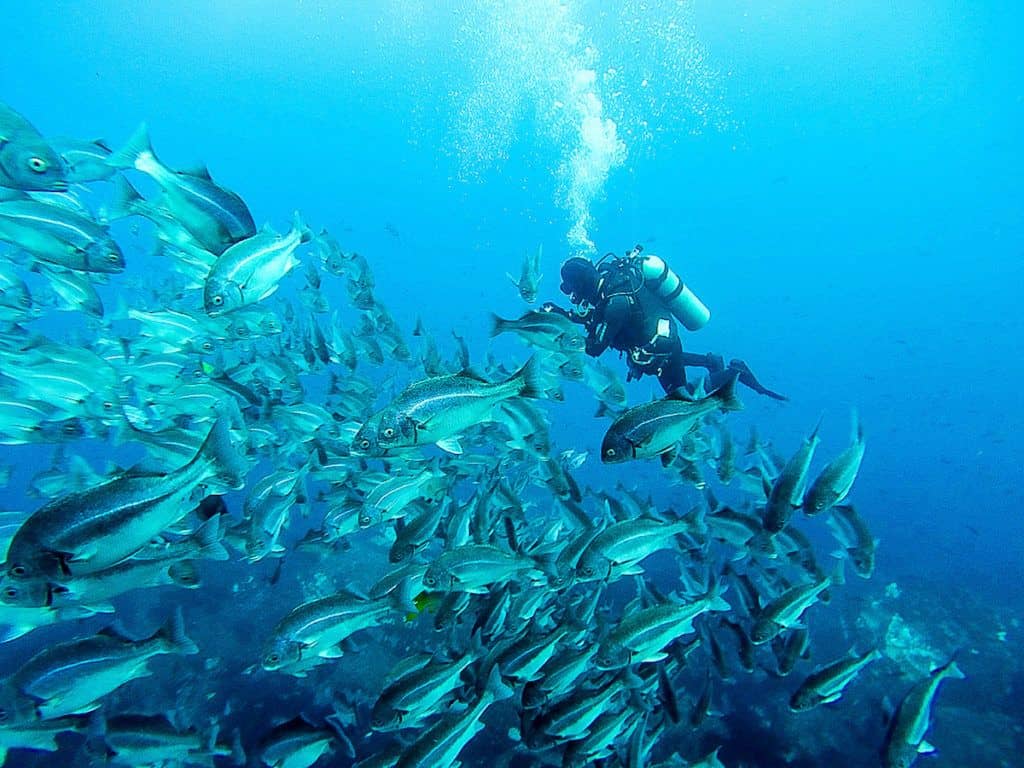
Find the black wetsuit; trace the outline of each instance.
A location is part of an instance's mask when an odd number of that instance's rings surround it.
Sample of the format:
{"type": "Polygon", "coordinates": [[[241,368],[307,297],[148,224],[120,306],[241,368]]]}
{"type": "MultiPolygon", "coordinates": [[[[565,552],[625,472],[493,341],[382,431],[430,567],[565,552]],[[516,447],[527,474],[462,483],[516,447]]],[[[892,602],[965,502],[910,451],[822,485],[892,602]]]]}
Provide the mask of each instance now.
{"type": "Polygon", "coordinates": [[[585,314],[566,311],[552,304],[545,305],[545,310],[558,312],[584,325],[588,330],[586,352],[597,358],[609,347],[626,355],[628,369],[627,382],[647,375],[655,375],[666,394],[686,385],[685,367],[700,367],[708,370],[707,390],[712,390],[739,371],[738,380],[755,391],[779,400],[788,399],[762,386],[742,360],[732,360],[727,367],[720,355],[684,353],[676,320],[659,296],[646,286],[642,276],[626,259],[619,259],[601,268],[594,306],[585,314]]]}
{"type": "Polygon", "coordinates": [[[627,380],[639,379],[642,375],[654,375],[667,393],[685,385],[686,381],[684,358],[680,336],[676,322],[659,297],[641,283],[631,283],[628,276],[622,278],[610,273],[604,273],[598,287],[600,299],[585,321],[588,329],[587,353],[596,357],[609,348],[625,353],[629,370],[627,380]]]}

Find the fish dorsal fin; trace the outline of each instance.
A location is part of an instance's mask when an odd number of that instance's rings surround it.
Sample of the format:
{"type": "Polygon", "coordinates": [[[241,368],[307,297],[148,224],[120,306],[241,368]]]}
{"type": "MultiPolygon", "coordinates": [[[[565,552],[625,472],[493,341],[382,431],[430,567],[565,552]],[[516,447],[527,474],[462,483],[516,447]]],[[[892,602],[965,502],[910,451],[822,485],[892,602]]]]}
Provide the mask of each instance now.
{"type": "Polygon", "coordinates": [[[91,143],[101,149],[107,152],[111,152],[113,151],[106,141],[105,139],[94,139],[91,143]]]}
{"type": "Polygon", "coordinates": [[[98,635],[119,641],[120,642],[133,642],[132,638],[128,637],[122,625],[116,622],[103,628],[96,633],[98,635]]]}
{"type": "Polygon", "coordinates": [[[163,477],[168,474],[166,464],[162,464],[155,457],[147,456],[134,465],[123,471],[123,476],[128,477],[163,477]]]}
{"type": "Polygon", "coordinates": [[[280,730],[286,730],[301,729],[309,727],[316,727],[315,723],[312,722],[309,717],[303,713],[293,717],[290,719],[277,721],[273,728],[280,730]]]}
{"type": "Polygon", "coordinates": [[[679,387],[666,395],[664,399],[688,402],[694,402],[695,400],[694,396],[684,387],[679,387]]]}
{"type": "Polygon", "coordinates": [[[674,445],[662,453],[660,457],[662,467],[667,468],[675,461],[678,447],[674,445]]]}
{"type": "Polygon", "coordinates": [[[484,383],[491,383],[483,374],[472,367],[467,367],[458,372],[457,376],[484,383]]]}
{"type": "Polygon", "coordinates": [[[184,168],[179,170],[179,172],[187,175],[211,181],[213,181],[207,166],[203,163],[198,165],[184,168]]]}

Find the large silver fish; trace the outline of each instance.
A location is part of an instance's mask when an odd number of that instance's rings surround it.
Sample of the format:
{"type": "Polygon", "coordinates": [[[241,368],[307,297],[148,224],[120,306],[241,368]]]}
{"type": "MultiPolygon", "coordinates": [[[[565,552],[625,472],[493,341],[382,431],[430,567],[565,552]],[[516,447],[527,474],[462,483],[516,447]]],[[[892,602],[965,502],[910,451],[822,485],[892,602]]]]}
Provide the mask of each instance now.
{"type": "Polygon", "coordinates": [[[223,416],[216,421],[199,450],[188,464],[172,472],[160,473],[127,471],[98,486],[59,498],[38,509],[27,518],[12,538],[4,568],[5,577],[15,582],[37,579],[60,578],[94,572],[112,565],[135,553],[155,536],[189,512],[188,499],[200,484],[216,479],[222,489],[240,487],[244,472],[223,416]]]}
{"type": "Polygon", "coordinates": [[[263,300],[277,291],[281,279],[299,263],[294,253],[299,245],[309,241],[312,235],[296,211],[291,231],[283,236],[268,228],[228,248],[217,261],[206,280],[204,291],[204,307],[209,315],[218,315],[263,300]]]}
{"type": "Polygon", "coordinates": [[[530,310],[516,320],[503,319],[497,315],[492,315],[492,325],[491,336],[495,336],[508,332],[512,332],[518,335],[531,346],[571,355],[583,354],[586,346],[586,332],[583,326],[556,312],[530,310]]]}
{"type": "Polygon", "coordinates": [[[812,583],[792,587],[765,605],[757,617],[751,632],[751,639],[756,645],[769,641],[785,629],[796,626],[804,611],[818,601],[820,594],[834,584],[843,584],[842,562],[839,562],[833,575],[812,583]]]}
{"type": "Polygon", "coordinates": [[[814,452],[820,440],[818,436],[820,422],[790,458],[772,484],[765,507],[764,518],[764,527],[771,535],[785,529],[795,510],[801,506],[807,475],[814,452]]]}
{"type": "Polygon", "coordinates": [[[433,377],[410,385],[384,409],[374,414],[358,431],[352,443],[353,450],[363,456],[382,456],[391,450],[433,443],[452,453],[462,453],[462,448],[455,436],[474,425],[491,420],[495,405],[514,397],[541,397],[543,393],[538,360],[534,356],[517,372],[505,380],[491,383],[468,372],[451,375],[433,377]]]}
{"type": "Polygon", "coordinates": [[[808,515],[816,515],[842,502],[849,493],[855,481],[864,456],[865,446],[863,430],[856,412],[853,413],[853,437],[850,446],[825,467],[811,484],[805,495],[803,502],[804,513],[808,515]]]}
{"type": "Polygon", "coordinates": [[[368,599],[346,591],[312,600],[297,606],[276,625],[264,648],[261,658],[262,667],[269,671],[282,670],[298,676],[304,675],[310,667],[341,656],[343,652],[338,645],[356,631],[379,625],[392,609],[388,602],[368,599]]]}
{"type": "Polygon", "coordinates": [[[21,190],[62,191],[67,189],[66,172],[60,157],[28,120],[5,104],[0,103],[0,186],[21,190]]]}
{"type": "Polygon", "coordinates": [[[33,656],[6,681],[2,700],[9,718],[16,722],[56,718],[66,715],[87,713],[99,707],[104,696],[133,679],[147,675],[149,658],[163,654],[198,654],[198,648],[185,634],[180,610],[173,614],[168,623],[149,638],[135,641],[107,629],[95,635],[49,646],[33,656]]]}
{"type": "Polygon", "coordinates": [[[601,450],[601,460],[605,463],[618,463],[631,460],[661,456],[663,465],[670,464],[674,457],[677,444],[705,415],[720,410],[729,411],[742,409],[742,405],[735,394],[736,377],[732,377],[717,389],[698,399],[693,399],[681,392],[671,394],[663,399],[629,408],[613,422],[604,437],[601,450]]]}
{"type": "Polygon", "coordinates": [[[963,679],[965,676],[956,664],[954,659],[935,670],[928,678],[915,684],[899,705],[891,723],[883,751],[883,761],[885,768],[909,768],[920,754],[933,752],[935,748],[926,741],[926,736],[931,724],[931,713],[935,697],[942,682],[947,679],[963,679]]]}
{"type": "Polygon", "coordinates": [[[520,297],[526,302],[531,304],[536,301],[540,282],[543,276],[540,272],[540,264],[543,252],[543,247],[539,246],[535,254],[526,254],[523,259],[520,276],[518,280],[512,275],[507,273],[508,278],[518,290],[520,297]]]}
{"type": "Polygon", "coordinates": [[[0,238],[30,253],[38,259],[70,269],[88,272],[115,273],[125,270],[125,260],[120,248],[110,235],[106,227],[87,217],[61,206],[30,200],[15,200],[0,203],[0,238]]]}
{"type": "Polygon", "coordinates": [[[861,670],[873,661],[881,657],[881,653],[876,648],[859,656],[853,652],[848,656],[818,669],[807,677],[790,699],[790,709],[795,712],[807,711],[823,703],[830,703],[838,700],[849,683],[859,674],[861,670]]]}
{"type": "Polygon", "coordinates": [[[630,664],[659,661],[667,657],[666,647],[679,637],[693,630],[692,622],[704,612],[728,611],[732,607],[722,598],[718,588],[712,588],[708,593],[695,599],[683,602],[670,601],[637,610],[628,611],[603,641],[595,661],[599,669],[616,669],[630,664]]]}
{"type": "Polygon", "coordinates": [[[231,245],[255,234],[256,230],[251,214],[241,197],[215,182],[204,168],[191,173],[172,170],[161,163],[153,151],[147,128],[143,123],[123,148],[109,156],[107,162],[114,168],[133,168],[150,176],[160,187],[163,192],[162,205],[205,249],[220,255],[231,245]]]}

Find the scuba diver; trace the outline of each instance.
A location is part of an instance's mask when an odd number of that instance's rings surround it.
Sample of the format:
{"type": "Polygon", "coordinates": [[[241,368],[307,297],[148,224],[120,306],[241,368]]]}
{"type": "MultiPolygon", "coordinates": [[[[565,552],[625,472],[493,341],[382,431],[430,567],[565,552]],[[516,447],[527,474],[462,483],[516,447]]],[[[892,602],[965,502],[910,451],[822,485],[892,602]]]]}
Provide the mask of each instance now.
{"type": "Polygon", "coordinates": [[[720,355],[684,353],[675,318],[692,332],[701,329],[710,318],[710,312],[660,257],[642,254],[643,248],[639,244],[622,258],[609,253],[595,264],[586,258],[576,257],[568,259],[561,268],[561,291],[569,297],[575,309],[567,311],[549,301],[541,309],[564,315],[587,328],[586,354],[597,358],[609,347],[627,355],[628,381],[654,374],[667,394],[686,385],[685,367],[700,367],[708,370],[708,390],[715,388],[733,376],[756,392],[778,400],[789,399],[762,386],[745,362],[734,358],[727,366],[720,355]]]}

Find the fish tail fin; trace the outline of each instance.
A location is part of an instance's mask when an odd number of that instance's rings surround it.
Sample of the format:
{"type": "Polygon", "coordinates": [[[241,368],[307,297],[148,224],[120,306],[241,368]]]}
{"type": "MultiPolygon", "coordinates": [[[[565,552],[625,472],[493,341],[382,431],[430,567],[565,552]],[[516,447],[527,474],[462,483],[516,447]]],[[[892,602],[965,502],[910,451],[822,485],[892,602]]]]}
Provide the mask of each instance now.
{"type": "Polygon", "coordinates": [[[738,375],[734,375],[730,377],[710,395],[714,397],[719,401],[720,408],[724,411],[737,411],[743,409],[743,405],[737,396],[735,390],[738,379],[738,375]]]}
{"type": "Polygon", "coordinates": [[[387,595],[388,604],[397,612],[408,616],[412,614],[413,618],[421,612],[421,607],[416,602],[419,592],[416,581],[413,577],[407,577],[400,582],[399,586],[387,595]]]}
{"type": "Polygon", "coordinates": [[[144,202],[144,198],[123,176],[119,175],[114,178],[114,188],[112,201],[109,206],[104,209],[103,214],[108,220],[113,221],[136,215],[139,211],[139,204],[144,202]]]}
{"type": "Polygon", "coordinates": [[[843,585],[846,583],[845,574],[845,567],[846,557],[837,557],[833,572],[829,578],[831,584],[838,585],[843,585]]]}
{"type": "Polygon", "coordinates": [[[519,395],[523,397],[540,399],[546,397],[546,388],[539,357],[534,354],[512,378],[519,382],[519,395]]]}
{"type": "Polygon", "coordinates": [[[244,484],[244,479],[248,469],[240,452],[233,443],[229,429],[228,417],[224,414],[219,414],[202,445],[197,457],[209,461],[212,467],[211,471],[221,487],[232,490],[240,490],[244,484]]]}
{"type": "Polygon", "coordinates": [[[180,606],[178,606],[164,625],[157,632],[155,636],[165,640],[176,652],[186,655],[193,655],[198,653],[198,647],[185,633],[183,614],[180,606]]]}
{"type": "Polygon", "coordinates": [[[301,242],[304,243],[310,242],[314,236],[312,231],[305,223],[299,211],[295,210],[293,216],[293,229],[299,233],[301,242]]]}
{"type": "Polygon", "coordinates": [[[125,145],[108,157],[106,163],[112,167],[119,169],[137,168],[139,161],[147,155],[155,160],[155,154],[152,147],[146,123],[142,123],[131,136],[125,145]]]}
{"type": "Polygon", "coordinates": [[[712,572],[709,578],[709,588],[706,595],[708,602],[708,611],[732,611],[732,606],[722,596],[728,589],[728,585],[722,586],[722,584],[712,572]]]}
{"type": "Polygon", "coordinates": [[[856,445],[864,444],[864,437],[863,426],[857,409],[853,408],[851,411],[852,429],[852,442],[856,445]]]}
{"type": "Polygon", "coordinates": [[[497,701],[511,698],[514,694],[513,689],[505,683],[501,676],[500,670],[498,664],[494,664],[491,668],[485,687],[485,693],[493,697],[493,700],[497,701]]]}
{"type": "Polygon", "coordinates": [[[957,663],[957,658],[959,654],[959,650],[957,650],[946,664],[936,670],[936,674],[941,674],[947,677],[955,679],[965,679],[966,676],[959,667],[957,663]]]}
{"type": "Polygon", "coordinates": [[[230,762],[236,766],[244,766],[247,762],[247,757],[242,743],[240,731],[236,730],[233,734],[231,745],[230,762]]]}
{"type": "Polygon", "coordinates": [[[197,547],[196,554],[201,557],[209,560],[224,561],[229,560],[229,555],[222,542],[221,519],[220,515],[215,515],[201,525],[195,534],[197,547]]]}
{"type": "MultiPolygon", "coordinates": [[[[108,730],[106,718],[101,708],[90,712],[86,717],[84,728],[85,741],[83,746],[86,754],[92,757],[101,757],[105,759],[109,754],[106,738],[108,730]]],[[[52,736],[48,739],[43,740],[48,745],[52,743],[54,750],[58,748],[55,740],[52,736]]],[[[4,759],[6,753],[5,749],[0,752],[0,759],[4,759]]],[[[42,743],[37,748],[42,749],[42,743]]],[[[81,731],[81,725],[77,730],[81,731]]]]}
{"type": "Polygon", "coordinates": [[[495,313],[491,313],[492,325],[490,335],[492,338],[505,332],[508,321],[502,318],[495,313]]]}

